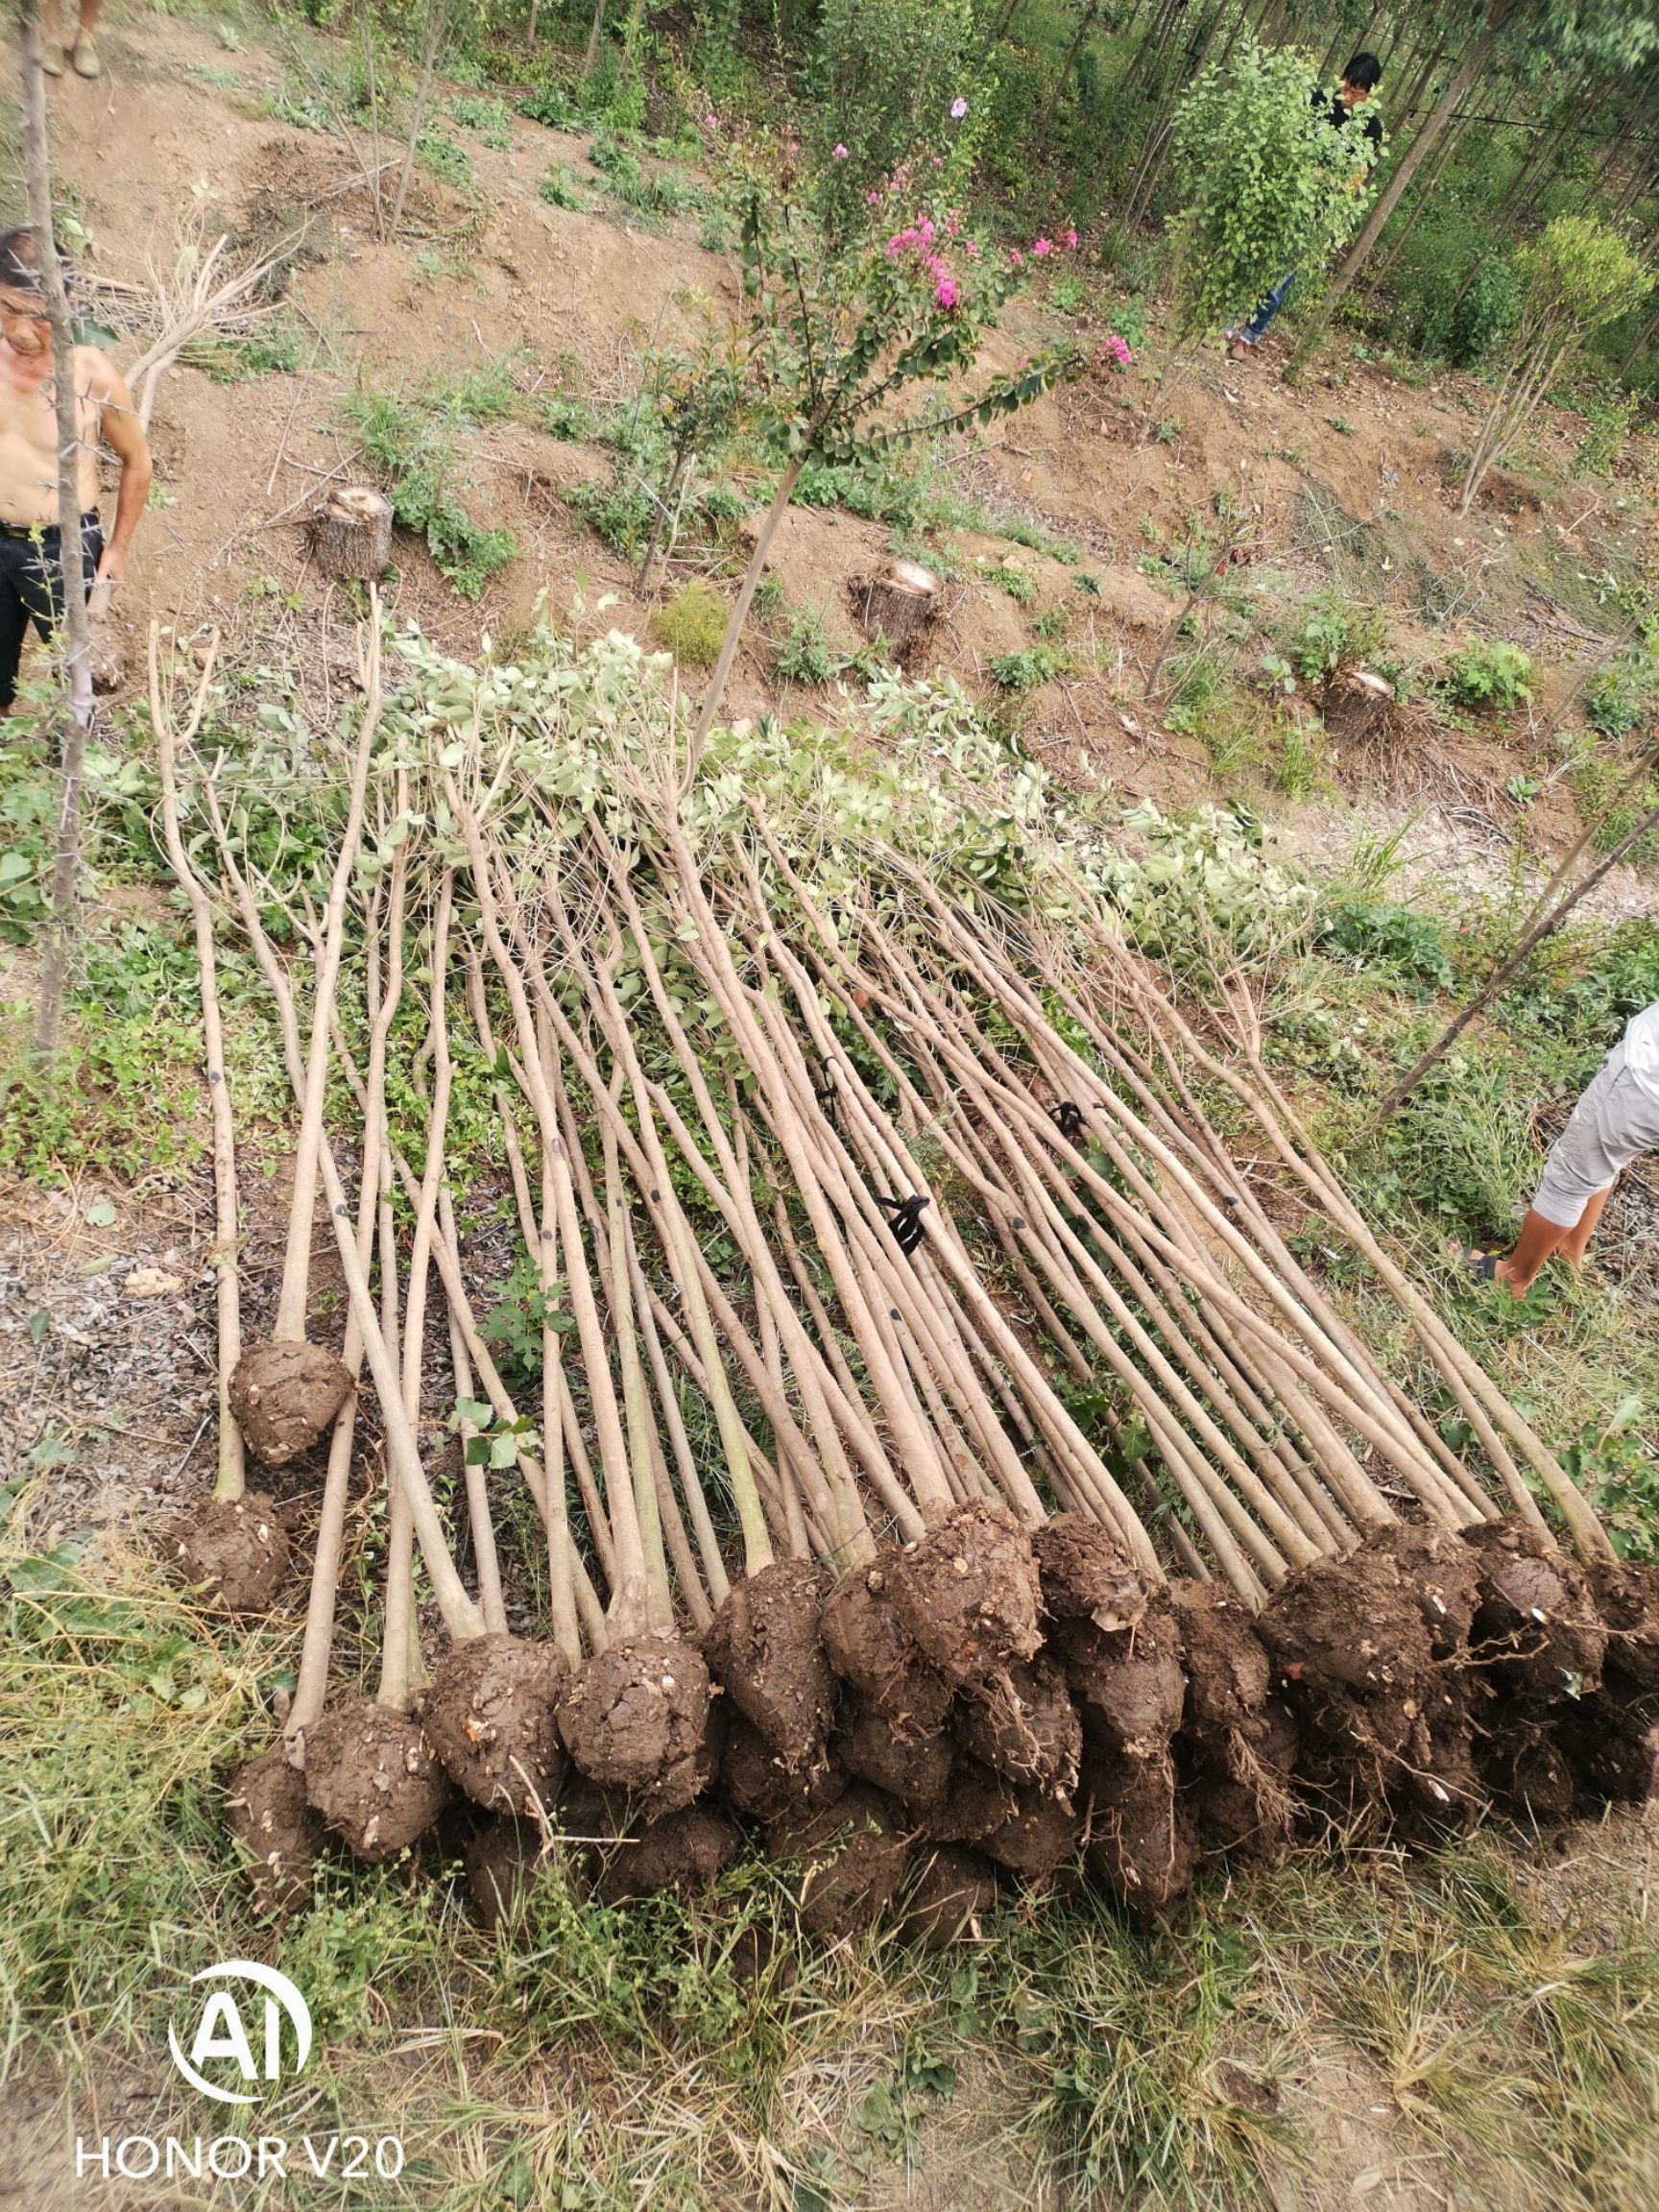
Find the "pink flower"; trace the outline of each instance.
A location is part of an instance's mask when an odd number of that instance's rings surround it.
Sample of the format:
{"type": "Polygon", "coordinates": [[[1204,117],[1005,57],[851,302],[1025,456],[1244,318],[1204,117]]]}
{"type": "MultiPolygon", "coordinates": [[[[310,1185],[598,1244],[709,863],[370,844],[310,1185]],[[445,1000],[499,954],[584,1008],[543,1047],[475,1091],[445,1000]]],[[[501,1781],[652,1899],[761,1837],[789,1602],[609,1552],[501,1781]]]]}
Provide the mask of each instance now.
{"type": "Polygon", "coordinates": [[[959,301],[958,288],[953,280],[948,276],[942,276],[937,285],[935,293],[936,305],[948,311],[955,309],[959,301]]]}
{"type": "Polygon", "coordinates": [[[976,240],[970,238],[963,242],[963,249],[969,257],[978,259],[980,252],[980,247],[976,240]]]}
{"type": "Polygon", "coordinates": [[[1017,269],[1022,268],[1024,264],[1024,254],[1018,249],[1011,249],[1010,253],[1010,260],[1013,267],[1017,269]]]}
{"type": "Polygon", "coordinates": [[[1108,359],[1119,369],[1128,369],[1133,358],[1127,343],[1118,333],[1109,333],[1103,342],[1096,359],[1098,364],[1104,365],[1108,359]]]}
{"type": "Polygon", "coordinates": [[[1064,243],[1069,250],[1075,250],[1078,245],[1078,234],[1075,228],[1069,228],[1065,234],[1064,243]]]}
{"type": "Polygon", "coordinates": [[[968,112],[968,103],[964,97],[958,97],[952,104],[950,109],[950,115],[953,120],[962,120],[968,112]]]}
{"type": "Polygon", "coordinates": [[[714,113],[709,112],[703,120],[703,128],[708,129],[718,129],[718,118],[714,113]]]}
{"type": "Polygon", "coordinates": [[[867,205],[876,206],[879,204],[879,193],[873,189],[867,193],[867,205]]]}
{"type": "Polygon", "coordinates": [[[832,151],[832,160],[841,161],[849,159],[849,149],[843,144],[837,144],[832,151]]]}
{"type": "Polygon", "coordinates": [[[1039,237],[1034,243],[1031,251],[1034,256],[1040,259],[1047,257],[1053,251],[1052,242],[1046,237],[1039,237]]]}

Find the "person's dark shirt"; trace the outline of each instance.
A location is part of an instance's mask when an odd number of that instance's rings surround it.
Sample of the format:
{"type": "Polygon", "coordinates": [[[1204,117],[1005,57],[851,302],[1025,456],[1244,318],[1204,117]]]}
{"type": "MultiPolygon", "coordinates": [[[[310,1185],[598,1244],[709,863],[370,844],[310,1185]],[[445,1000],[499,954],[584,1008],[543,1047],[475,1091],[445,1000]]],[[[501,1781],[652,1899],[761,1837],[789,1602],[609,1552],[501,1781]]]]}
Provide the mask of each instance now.
{"type": "MultiPolygon", "coordinates": [[[[1332,99],[1329,120],[1337,130],[1347,130],[1357,119],[1362,122],[1364,133],[1373,148],[1380,150],[1383,133],[1382,122],[1372,102],[1368,101],[1360,107],[1350,108],[1343,102],[1339,90],[1332,99]]],[[[1322,105],[1323,93],[1315,91],[1311,102],[1316,109],[1322,105]]]]}

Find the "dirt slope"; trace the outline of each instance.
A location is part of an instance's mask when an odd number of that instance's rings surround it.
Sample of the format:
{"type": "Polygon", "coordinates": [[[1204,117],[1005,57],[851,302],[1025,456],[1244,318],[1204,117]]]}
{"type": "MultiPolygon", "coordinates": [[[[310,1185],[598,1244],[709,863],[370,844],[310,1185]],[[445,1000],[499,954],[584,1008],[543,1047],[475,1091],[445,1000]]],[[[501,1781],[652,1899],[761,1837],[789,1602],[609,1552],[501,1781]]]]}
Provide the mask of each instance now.
{"type": "MultiPolygon", "coordinates": [[[[287,55],[247,40],[231,53],[208,25],[148,14],[108,33],[107,78],[56,88],[60,155],[93,240],[92,270],[128,285],[171,265],[187,229],[262,243],[305,235],[289,299],[312,345],[303,371],[222,384],[186,366],[163,378],[154,424],[159,484],[120,613],[134,647],[154,616],[191,627],[212,621],[292,685],[329,688],[349,661],[351,610],[308,568],[302,514],[322,482],[362,473],[343,404],[354,391],[406,391],[504,359],[523,391],[576,390],[602,405],[637,389],[639,352],[736,297],[732,264],[700,247],[692,219],[648,228],[627,218],[587,160],[589,142],[514,117],[506,149],[448,125],[472,163],[472,196],[421,181],[415,235],[377,243],[363,171],[371,147],[268,118],[301,82],[294,55],[339,60],[340,47],[311,36],[287,55]],[[590,200],[589,212],[551,206],[536,191],[551,163],[563,166],[590,200]]],[[[1458,520],[1447,486],[1479,415],[1479,388],[1451,375],[1417,390],[1379,365],[1351,363],[1294,392],[1266,358],[1240,366],[1208,357],[1165,369],[1156,349],[1130,379],[1101,374],[1046,399],[949,463],[990,524],[1031,524],[1079,549],[1100,588],[1085,600],[1061,564],[993,535],[963,535],[930,664],[992,691],[991,661],[1027,645],[1044,610],[1070,609],[1071,670],[1021,703],[1026,743],[1065,774],[1112,779],[1126,795],[1183,801],[1213,789],[1207,746],[1133,709],[1183,596],[1154,555],[1180,549],[1195,524],[1238,539],[1234,582],[1267,634],[1308,597],[1334,589],[1387,607],[1397,652],[1428,662],[1484,629],[1525,644],[1544,662],[1535,723],[1455,745],[1424,772],[1414,724],[1391,773],[1374,744],[1336,745],[1329,774],[1350,793],[1439,806],[1442,833],[1472,807],[1507,843],[1516,816],[1503,785],[1535,760],[1537,723],[1617,622],[1599,576],[1653,556],[1652,505],[1640,484],[1576,482],[1571,466],[1581,424],[1557,412],[1527,448],[1526,477],[1502,477],[1499,504],[1458,520]],[[1010,558],[1025,571],[1023,611],[1002,583],[1010,558]]],[[[580,479],[609,475],[610,456],[513,421],[469,440],[465,497],[476,518],[510,530],[519,552],[472,606],[446,589],[420,546],[400,535],[392,607],[457,652],[522,624],[541,597],[561,616],[582,592],[590,621],[647,630],[627,568],[567,510],[562,494],[580,479]]],[[[855,586],[885,558],[891,533],[842,512],[802,510],[790,516],[772,565],[794,609],[819,612],[831,641],[854,648],[855,586]]],[[[1067,321],[1039,295],[991,342],[990,364],[1003,367],[1067,321]]],[[[731,694],[734,712],[804,707],[809,696],[777,686],[753,644],[731,694]]],[[[1544,844],[1571,833],[1572,804],[1549,787],[1529,827],[1544,844]]],[[[1102,279],[1090,327],[1108,328],[1116,290],[1102,279]]]]}

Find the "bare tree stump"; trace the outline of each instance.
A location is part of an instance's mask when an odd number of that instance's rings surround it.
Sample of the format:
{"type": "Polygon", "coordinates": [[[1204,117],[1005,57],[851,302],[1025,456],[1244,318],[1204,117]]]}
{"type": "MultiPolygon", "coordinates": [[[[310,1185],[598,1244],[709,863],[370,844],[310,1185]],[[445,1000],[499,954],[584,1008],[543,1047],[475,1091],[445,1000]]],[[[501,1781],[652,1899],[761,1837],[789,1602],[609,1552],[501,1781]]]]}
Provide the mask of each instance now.
{"type": "Polygon", "coordinates": [[[928,569],[909,561],[896,561],[878,576],[854,585],[853,591],[860,626],[871,642],[882,637],[897,655],[903,655],[934,622],[940,611],[940,582],[928,569]]]}
{"type": "Polygon", "coordinates": [[[390,562],[393,511],[390,501],[377,492],[365,487],[349,487],[325,492],[308,516],[313,553],[325,574],[334,580],[375,580],[383,574],[390,562]]]}

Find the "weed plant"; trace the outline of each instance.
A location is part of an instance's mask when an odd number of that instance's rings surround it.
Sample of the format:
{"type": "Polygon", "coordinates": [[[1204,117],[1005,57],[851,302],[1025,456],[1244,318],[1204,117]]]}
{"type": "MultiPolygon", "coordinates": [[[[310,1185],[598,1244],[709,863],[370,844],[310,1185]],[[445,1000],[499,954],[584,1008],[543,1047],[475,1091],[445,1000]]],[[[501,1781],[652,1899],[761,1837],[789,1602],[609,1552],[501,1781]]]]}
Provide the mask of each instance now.
{"type": "Polygon", "coordinates": [[[709,584],[695,581],[685,586],[675,597],[653,615],[652,626],[657,641],[684,665],[699,669],[711,667],[718,658],[729,612],[726,600],[709,584]]]}
{"type": "Polygon", "coordinates": [[[413,400],[389,394],[361,393],[348,401],[348,410],[369,461],[385,481],[397,522],[423,537],[441,573],[459,596],[476,601],[489,579],[514,558],[516,547],[510,533],[475,524],[460,500],[469,479],[461,441],[474,430],[517,412],[520,400],[504,365],[494,362],[449,387],[432,388],[413,400]]]}

